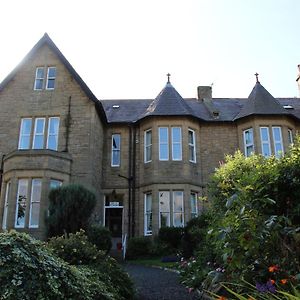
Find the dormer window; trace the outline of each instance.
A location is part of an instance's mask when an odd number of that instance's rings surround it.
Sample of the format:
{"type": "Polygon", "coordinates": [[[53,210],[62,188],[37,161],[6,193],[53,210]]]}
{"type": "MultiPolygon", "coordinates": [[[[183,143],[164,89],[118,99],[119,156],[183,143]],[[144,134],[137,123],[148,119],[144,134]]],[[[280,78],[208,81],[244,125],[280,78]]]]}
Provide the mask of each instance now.
{"type": "Polygon", "coordinates": [[[34,86],[34,90],[43,90],[44,88],[47,90],[53,90],[55,87],[56,71],[56,67],[47,67],[49,68],[41,67],[37,67],[36,70],[35,81],[34,86]],[[44,84],[45,80],[46,73],[45,71],[47,68],[47,75],[46,84],[44,84]]]}

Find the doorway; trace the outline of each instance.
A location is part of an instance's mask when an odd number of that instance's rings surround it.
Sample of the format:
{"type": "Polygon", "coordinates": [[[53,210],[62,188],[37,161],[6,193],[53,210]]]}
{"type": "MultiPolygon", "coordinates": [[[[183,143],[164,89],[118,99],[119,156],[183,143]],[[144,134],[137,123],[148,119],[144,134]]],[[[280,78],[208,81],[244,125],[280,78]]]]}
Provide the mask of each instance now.
{"type": "Polygon", "coordinates": [[[112,235],[112,250],[121,250],[122,246],[122,237],[123,217],[123,208],[117,207],[105,207],[105,227],[107,227],[110,231],[112,235]]]}

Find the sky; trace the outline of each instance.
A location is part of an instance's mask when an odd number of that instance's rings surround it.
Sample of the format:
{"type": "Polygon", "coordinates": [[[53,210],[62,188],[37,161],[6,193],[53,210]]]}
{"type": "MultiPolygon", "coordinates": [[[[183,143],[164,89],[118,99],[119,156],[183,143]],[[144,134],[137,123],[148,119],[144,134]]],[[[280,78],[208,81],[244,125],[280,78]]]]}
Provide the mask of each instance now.
{"type": "Polygon", "coordinates": [[[171,74],[171,82],[183,98],[197,97],[197,86],[212,85],[213,97],[220,98],[248,97],[255,83],[254,73],[258,72],[261,84],[275,97],[300,97],[296,82],[300,60],[300,0],[294,0],[64,0],[43,1],[39,0],[10,0],[1,2],[0,33],[0,82],[16,66],[46,32],[76,70],[98,99],[152,99],[156,97],[167,82],[167,73],[171,74]]]}

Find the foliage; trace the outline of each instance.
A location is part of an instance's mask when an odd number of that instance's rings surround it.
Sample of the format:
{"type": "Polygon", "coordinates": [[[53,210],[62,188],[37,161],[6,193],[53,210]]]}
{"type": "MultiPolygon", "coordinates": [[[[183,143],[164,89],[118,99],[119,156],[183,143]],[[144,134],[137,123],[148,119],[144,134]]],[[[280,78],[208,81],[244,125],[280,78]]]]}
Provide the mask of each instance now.
{"type": "Polygon", "coordinates": [[[158,238],[160,242],[165,243],[171,250],[175,251],[179,249],[181,245],[181,241],[183,234],[183,228],[179,227],[161,227],[159,230],[158,234],[158,238]]]}
{"type": "Polygon", "coordinates": [[[146,257],[150,255],[152,247],[152,243],[151,238],[147,237],[134,237],[129,239],[128,244],[127,252],[126,257],[128,259],[134,259],[142,257],[146,257]]]}
{"type": "Polygon", "coordinates": [[[102,281],[96,281],[91,278],[89,270],[78,270],[75,266],[71,266],[59,258],[53,255],[42,242],[35,240],[25,233],[19,233],[12,231],[9,233],[0,233],[0,283],[1,287],[0,294],[0,299],[54,299],[80,299],[84,300],[95,299],[117,299],[106,289],[106,284],[102,281]]]}
{"type": "Polygon", "coordinates": [[[105,227],[101,226],[97,224],[93,224],[88,227],[87,233],[88,239],[88,240],[95,245],[98,249],[99,250],[103,250],[107,254],[108,254],[112,246],[111,236],[111,232],[105,227]]]}
{"type": "Polygon", "coordinates": [[[197,217],[190,220],[185,226],[181,243],[182,256],[185,258],[189,258],[194,255],[197,250],[202,249],[206,241],[206,235],[210,222],[212,218],[208,212],[204,211],[201,215],[197,217]]]}
{"type": "Polygon", "coordinates": [[[192,288],[217,290],[220,286],[219,282],[223,280],[230,282],[238,283],[245,279],[258,289],[273,289],[272,285],[278,285],[282,290],[291,291],[293,286],[298,287],[300,276],[300,235],[299,203],[298,196],[300,192],[300,151],[299,139],[289,153],[279,159],[273,157],[266,159],[260,155],[256,155],[246,158],[239,152],[232,156],[226,156],[226,163],[219,168],[212,177],[210,185],[210,195],[212,202],[210,210],[210,214],[213,218],[207,232],[203,248],[200,243],[199,251],[195,258],[182,263],[185,265],[182,272],[184,283],[192,288]],[[206,253],[203,259],[204,246],[208,248],[213,250],[211,254],[206,253]]]}
{"type": "Polygon", "coordinates": [[[87,236],[85,234],[84,230],[80,230],[80,231],[74,234],[70,233],[68,237],[66,236],[54,237],[50,239],[48,243],[49,247],[53,250],[55,254],[64,260],[71,264],[76,265],[87,265],[95,263],[98,260],[103,258],[104,254],[103,252],[98,251],[97,247],[89,241],[87,236]]]}
{"type": "Polygon", "coordinates": [[[62,186],[56,189],[51,190],[49,194],[49,215],[46,219],[48,230],[48,237],[58,236],[64,234],[74,233],[82,229],[86,230],[88,226],[90,217],[96,203],[96,199],[95,194],[79,184],[69,184],[71,185],[62,186]]]}

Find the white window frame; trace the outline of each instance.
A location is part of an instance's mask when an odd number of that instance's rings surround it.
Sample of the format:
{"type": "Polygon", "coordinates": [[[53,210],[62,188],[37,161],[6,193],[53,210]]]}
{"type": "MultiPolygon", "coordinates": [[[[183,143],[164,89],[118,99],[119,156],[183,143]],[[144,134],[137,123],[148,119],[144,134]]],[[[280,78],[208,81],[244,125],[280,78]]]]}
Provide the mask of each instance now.
{"type": "Polygon", "coordinates": [[[19,134],[19,140],[18,149],[21,150],[25,150],[30,149],[31,145],[30,146],[31,140],[32,123],[32,118],[22,118],[21,120],[21,124],[19,134]],[[30,133],[28,134],[22,134],[22,130],[24,125],[25,120],[30,120],[31,124],[30,125],[30,133]],[[22,136],[23,137],[29,137],[29,143],[28,147],[21,147],[22,136]]]}
{"type": "Polygon", "coordinates": [[[18,180],[18,189],[16,201],[16,205],[15,220],[15,228],[25,228],[26,220],[27,203],[28,201],[28,192],[29,180],[23,178],[18,180]],[[26,184],[26,195],[25,204],[24,219],[24,223],[23,225],[19,225],[17,224],[18,216],[19,201],[18,201],[20,194],[20,190],[21,182],[27,183],[26,184]]]}
{"type": "Polygon", "coordinates": [[[254,154],[254,141],[253,128],[249,128],[243,131],[244,148],[244,153],[245,157],[247,157],[251,155],[253,152],[254,154]],[[246,136],[247,132],[251,133],[252,138],[252,142],[248,143],[247,144],[246,136]],[[247,151],[251,146],[253,150],[251,151],[250,155],[248,155],[248,151],[247,151]]]}
{"type": "Polygon", "coordinates": [[[34,85],[34,90],[38,91],[43,90],[44,85],[45,69],[44,67],[37,67],[36,70],[34,85]],[[38,77],[38,70],[39,70],[42,69],[43,71],[43,75],[42,77],[38,77]],[[38,81],[42,81],[42,86],[41,88],[37,88],[37,83],[38,81]]]}
{"type": "Polygon", "coordinates": [[[32,149],[38,150],[39,149],[44,149],[45,132],[45,126],[46,120],[43,116],[43,118],[35,118],[35,122],[34,129],[33,138],[32,149]],[[35,141],[37,136],[42,136],[43,139],[42,146],[41,148],[36,148],[35,145],[35,141]],[[37,128],[37,123],[39,120],[43,120],[43,129],[42,133],[38,133],[36,132],[37,128]]]}
{"type": "Polygon", "coordinates": [[[121,163],[121,134],[115,133],[116,134],[112,134],[111,143],[111,166],[114,167],[119,167],[121,163]],[[113,144],[114,140],[114,138],[115,136],[119,136],[119,146],[118,148],[114,148],[113,144]],[[115,152],[118,153],[118,164],[114,164],[114,154],[115,152]]]}
{"type": "Polygon", "coordinates": [[[263,156],[267,158],[271,156],[272,154],[271,148],[270,139],[269,127],[263,126],[261,126],[260,129],[260,134],[261,148],[261,152],[263,156]],[[263,150],[263,145],[267,145],[269,150],[269,154],[271,155],[264,155],[263,150]],[[262,132],[265,128],[267,132],[267,140],[265,141],[263,141],[262,136],[262,132]]]}
{"type": "Polygon", "coordinates": [[[42,189],[42,179],[40,178],[34,178],[33,180],[32,178],[31,185],[30,205],[29,220],[29,228],[38,228],[39,226],[40,208],[41,197],[42,189]],[[33,206],[35,205],[38,204],[38,220],[37,225],[32,224],[32,218],[33,206]],[[40,184],[40,193],[36,199],[34,201],[34,198],[32,197],[36,196],[34,192],[35,184],[36,182],[40,184]]]}
{"type": "Polygon", "coordinates": [[[56,67],[50,66],[52,67],[48,67],[47,70],[47,75],[46,86],[46,90],[53,90],[55,89],[56,73],[56,67]],[[55,69],[55,74],[54,78],[52,75],[51,77],[49,76],[50,70],[51,69],[55,69]],[[51,79],[52,80],[54,81],[54,87],[49,88],[48,86],[51,79]]]}
{"type": "Polygon", "coordinates": [[[288,141],[290,145],[293,145],[294,141],[293,134],[293,130],[289,128],[288,131],[288,141]]]}
{"type": "Polygon", "coordinates": [[[48,121],[48,125],[47,140],[47,146],[46,144],[47,149],[48,149],[52,150],[57,151],[58,147],[59,128],[60,124],[60,118],[58,117],[49,117],[48,121]],[[50,133],[51,124],[52,120],[58,120],[57,132],[53,133],[50,133]],[[50,137],[51,137],[53,136],[55,137],[56,145],[55,149],[49,148],[49,141],[50,137]]]}
{"type": "Polygon", "coordinates": [[[152,235],[153,217],[152,205],[153,205],[152,193],[145,193],[144,196],[144,234],[145,236],[149,236],[152,235]],[[151,203],[151,210],[149,211],[147,211],[147,201],[150,201],[151,203]],[[150,226],[151,230],[148,230],[149,225],[148,222],[148,217],[150,214],[150,222],[151,222],[150,226]]]}
{"type": "Polygon", "coordinates": [[[168,221],[166,225],[166,227],[170,227],[171,224],[170,223],[171,218],[170,214],[171,216],[170,205],[170,191],[159,191],[158,193],[159,209],[159,228],[163,227],[161,225],[161,215],[162,213],[167,214],[168,214],[168,221]],[[160,199],[162,194],[163,195],[165,193],[167,193],[168,197],[167,196],[168,204],[168,211],[162,211],[161,206],[160,199]]]}
{"type": "Polygon", "coordinates": [[[11,185],[11,181],[8,181],[6,184],[5,198],[4,203],[3,217],[2,222],[2,229],[5,230],[7,229],[7,223],[8,207],[9,200],[11,185]]]}
{"type": "Polygon", "coordinates": [[[173,215],[173,227],[184,227],[184,192],[182,191],[176,190],[178,191],[173,191],[172,195],[173,215]],[[182,196],[180,196],[181,200],[181,204],[182,210],[180,211],[175,211],[175,194],[178,193],[182,196]],[[181,225],[179,226],[175,226],[175,216],[177,215],[181,215],[182,221],[181,225]]]}
{"type": "Polygon", "coordinates": [[[191,213],[191,218],[194,218],[198,216],[198,200],[197,202],[198,197],[198,193],[194,192],[192,192],[190,193],[190,197],[191,213]],[[195,207],[195,211],[192,210],[193,207],[195,207]],[[195,202],[194,204],[192,203],[195,202]]]}
{"type": "Polygon", "coordinates": [[[274,152],[275,157],[278,158],[284,155],[284,149],[282,137],[282,130],[280,126],[273,126],[272,129],[273,140],[274,152]],[[279,131],[280,138],[279,140],[275,140],[275,134],[274,132],[277,128],[279,131]],[[280,144],[281,149],[282,149],[281,151],[277,151],[277,145],[280,144]]]}
{"type": "Polygon", "coordinates": [[[159,160],[162,161],[168,161],[169,159],[169,138],[168,127],[160,127],[158,128],[159,136],[159,160]],[[167,156],[166,158],[162,158],[161,147],[162,145],[166,145],[167,147],[167,156]],[[161,136],[161,130],[166,130],[167,136],[166,134],[167,138],[167,141],[163,141],[162,143],[161,136]]]}
{"type": "Polygon", "coordinates": [[[144,162],[147,163],[152,161],[152,129],[149,129],[144,132],[144,162]],[[151,143],[147,144],[147,136],[150,135],[150,142],[151,143]],[[148,158],[148,153],[150,158],[149,160],[148,158]]]}
{"type": "Polygon", "coordinates": [[[195,131],[191,129],[188,129],[188,148],[189,152],[188,150],[189,160],[191,162],[196,163],[196,138],[195,131]],[[191,158],[190,153],[190,148],[192,151],[194,159],[191,158]],[[192,138],[192,142],[190,142],[189,138],[190,134],[191,133],[192,138]]]}
{"type": "Polygon", "coordinates": [[[182,159],[182,131],[181,127],[177,127],[173,126],[175,127],[171,127],[171,131],[172,147],[172,160],[175,161],[181,161],[182,159]],[[179,128],[179,132],[180,138],[179,136],[179,141],[174,141],[174,135],[175,129],[178,130],[179,128]],[[174,152],[175,145],[179,145],[180,147],[179,146],[180,151],[180,155],[177,157],[175,157],[175,150],[174,152]]]}

